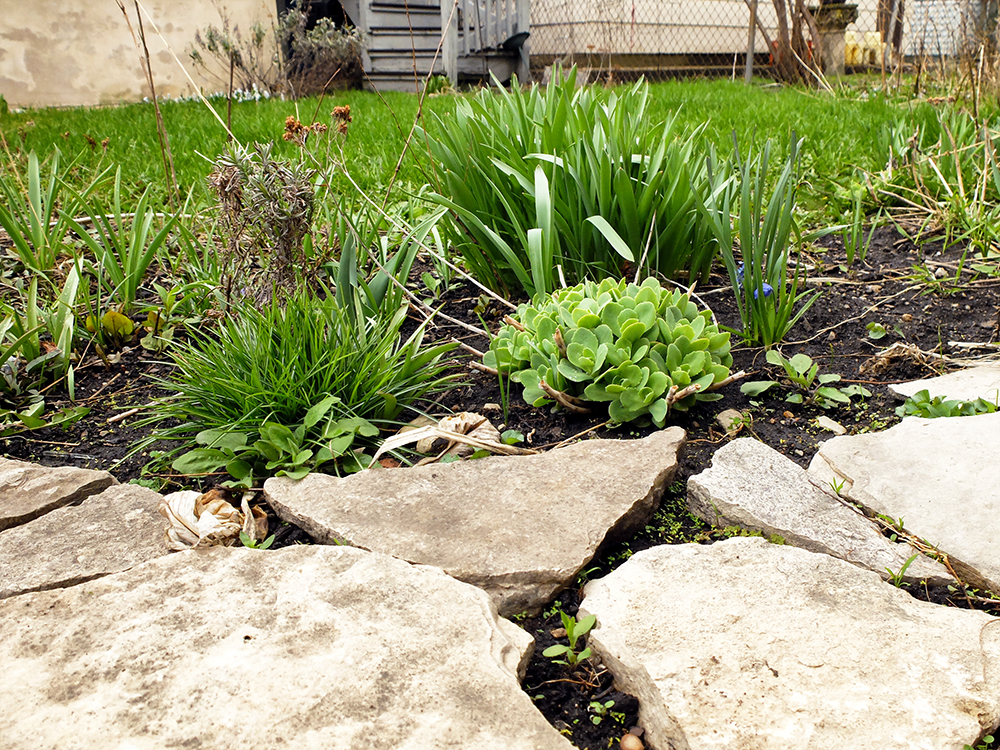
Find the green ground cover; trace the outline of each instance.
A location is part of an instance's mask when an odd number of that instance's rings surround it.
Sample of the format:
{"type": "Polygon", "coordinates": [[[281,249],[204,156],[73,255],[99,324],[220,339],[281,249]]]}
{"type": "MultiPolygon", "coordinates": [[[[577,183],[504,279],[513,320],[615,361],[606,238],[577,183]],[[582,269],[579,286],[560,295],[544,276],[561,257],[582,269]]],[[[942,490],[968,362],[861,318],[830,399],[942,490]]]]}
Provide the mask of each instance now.
{"type": "MultiPolygon", "coordinates": [[[[241,101],[232,104],[233,145],[213,112],[201,101],[165,102],[161,107],[185,208],[170,206],[152,105],[25,111],[0,115],[0,226],[0,437],[81,416],[70,407],[47,409],[47,397],[64,392],[73,404],[74,370],[92,352],[107,364],[124,346],[140,346],[176,359],[175,378],[205,379],[184,362],[239,359],[242,343],[254,344],[238,393],[254,384],[258,425],[241,425],[248,437],[273,422],[296,437],[261,471],[313,462],[309,441],[331,439],[342,420],[373,419],[369,401],[383,420],[394,420],[439,386],[436,365],[446,349],[424,345],[421,334],[435,312],[429,303],[463,267],[502,305],[590,279],[650,280],[652,285],[703,282],[723,260],[739,305],[741,328],[732,332],[749,345],[775,346],[819,295],[805,285],[804,233],[843,222],[849,261],[863,260],[865,213],[903,205],[916,232],[942,231],[949,242],[964,242],[986,261],[1000,236],[1000,177],[987,113],[974,118],[959,106],[889,98],[863,79],[834,93],[721,81],[690,81],[577,91],[569,79],[522,95],[489,91],[431,96],[338,92],[322,99],[241,101]],[[317,391],[293,370],[297,364],[318,381],[354,369],[386,337],[393,359],[420,364],[420,380],[371,385],[353,382],[318,417],[317,391]],[[283,325],[296,332],[310,329],[335,358],[291,357],[278,346],[254,347],[283,325]],[[218,319],[256,321],[255,327],[223,337],[218,319]],[[424,325],[397,347],[405,315],[425,317],[424,325]],[[417,294],[406,288],[416,257],[426,264],[417,294]],[[304,385],[292,410],[283,408],[288,381],[304,385]]],[[[723,387],[726,372],[706,374],[699,330],[656,319],[670,313],[664,295],[635,289],[616,302],[600,295],[566,318],[595,335],[519,349],[517,361],[549,375],[532,401],[580,405],[568,382],[617,377],[602,396],[626,394],[620,414],[646,414],[692,395],[683,389],[723,387]]],[[[186,427],[179,446],[219,452],[201,439],[232,418],[228,411],[212,419],[176,399],[153,407],[150,421],[177,419],[186,427]]],[[[225,119],[228,102],[216,96],[214,109],[225,119]]],[[[173,382],[179,394],[191,383],[173,382]]]]}
{"type": "MultiPolygon", "coordinates": [[[[933,114],[931,106],[888,98],[865,87],[837,95],[766,85],[747,86],[731,81],[679,81],[651,84],[648,111],[650,122],[661,121],[676,112],[678,133],[688,132],[705,123],[705,138],[722,153],[729,153],[734,131],[742,144],[770,139],[783,144],[793,129],[800,137],[805,179],[800,204],[832,221],[847,208],[847,200],[829,201],[840,193],[835,188],[850,181],[854,167],[880,168],[877,162],[879,131],[901,118],[919,123],[933,114]]],[[[142,103],[117,107],[27,110],[0,117],[0,129],[17,161],[22,162],[33,149],[44,159],[55,146],[71,157],[79,156],[79,175],[112,163],[121,165],[125,182],[138,195],[149,185],[157,186],[161,198],[166,195],[152,104],[142,103]],[[107,151],[100,145],[107,138],[107,151]]],[[[353,122],[343,148],[347,167],[361,188],[376,191],[388,184],[418,108],[417,96],[388,92],[380,96],[370,92],[348,91],[331,94],[321,102],[315,97],[296,102],[271,100],[233,102],[232,131],[240,142],[275,141],[277,153],[289,157],[297,147],[281,141],[285,118],[293,115],[306,124],[315,119],[328,123],[332,106],[350,105],[353,122]]],[[[203,184],[226,140],[225,131],[201,101],[168,102],[161,104],[182,191],[192,187],[208,198],[203,184]]],[[[426,162],[407,157],[400,170],[400,189],[424,183],[426,162]]],[[[428,96],[423,112],[443,114],[454,111],[456,95],[428,96]]],[[[211,100],[222,118],[226,117],[226,100],[217,96],[211,100]]],[[[414,151],[427,152],[426,148],[414,143],[414,151]]]]}

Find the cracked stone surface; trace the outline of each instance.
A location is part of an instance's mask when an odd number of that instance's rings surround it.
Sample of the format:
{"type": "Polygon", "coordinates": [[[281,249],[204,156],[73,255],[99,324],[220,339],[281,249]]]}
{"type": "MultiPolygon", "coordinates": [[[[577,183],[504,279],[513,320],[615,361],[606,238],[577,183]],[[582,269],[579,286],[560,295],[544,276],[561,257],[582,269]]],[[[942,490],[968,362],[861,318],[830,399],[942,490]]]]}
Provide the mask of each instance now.
{"type": "Polygon", "coordinates": [[[408,561],[440,567],[455,578],[485,589],[493,598],[502,616],[538,611],[583,568],[601,546],[630,536],[648,522],[675,472],[686,433],[675,426],[639,440],[587,440],[534,456],[495,457],[397,470],[369,470],[343,478],[313,474],[298,482],[285,478],[271,478],[265,484],[265,497],[281,518],[299,525],[321,543],[342,543],[388,554],[408,561]]]}
{"type": "Polygon", "coordinates": [[[110,473],[72,467],[48,467],[0,457],[0,531],[26,523],[57,508],[76,503],[117,483],[110,473]]]}
{"type": "Polygon", "coordinates": [[[840,494],[872,511],[903,521],[905,530],[947,554],[959,577],[975,586],[1000,592],[1000,546],[996,545],[997,520],[1000,516],[1000,461],[996,460],[1000,440],[1000,412],[975,416],[931,419],[909,417],[884,432],[837,437],[822,444],[810,463],[809,472],[819,483],[844,482],[840,494]]]}
{"type": "Polygon", "coordinates": [[[122,571],[168,553],[164,540],[165,522],[157,510],[161,495],[141,486],[115,484],[99,494],[88,497],[81,504],[58,508],[26,524],[0,532],[0,599],[27,592],[67,587],[95,578],[122,571]]]}
{"type": "Polygon", "coordinates": [[[1000,621],[981,612],[949,608],[919,601],[870,572],[829,556],[751,538],[736,538],[710,545],[664,545],[637,553],[607,577],[588,583],[580,612],[599,618],[588,643],[614,673],[619,687],[639,697],[648,746],[678,750],[890,750],[960,750],[1000,724],[1000,621]]]}
{"type": "Polygon", "coordinates": [[[762,533],[769,538],[779,537],[786,543],[815,552],[825,553],[879,573],[884,578],[906,567],[905,580],[914,584],[924,580],[936,585],[954,584],[954,579],[943,565],[922,555],[908,544],[897,544],[884,537],[873,523],[840,499],[829,488],[812,482],[807,472],[781,453],[753,438],[740,438],[729,443],[714,454],[711,467],[688,480],[688,508],[696,515],[718,526],[735,525],[762,533]],[[907,560],[914,554],[920,555],[907,567],[907,560]]]}
{"type": "Polygon", "coordinates": [[[173,554],[124,572],[63,590],[32,593],[0,601],[0,734],[7,749],[187,747],[261,749],[293,747],[305,750],[501,748],[512,750],[572,750],[572,745],[545,721],[518,684],[518,674],[530,655],[533,639],[516,625],[498,617],[486,594],[437,570],[349,547],[301,546],[272,551],[217,547],[173,554]]]}

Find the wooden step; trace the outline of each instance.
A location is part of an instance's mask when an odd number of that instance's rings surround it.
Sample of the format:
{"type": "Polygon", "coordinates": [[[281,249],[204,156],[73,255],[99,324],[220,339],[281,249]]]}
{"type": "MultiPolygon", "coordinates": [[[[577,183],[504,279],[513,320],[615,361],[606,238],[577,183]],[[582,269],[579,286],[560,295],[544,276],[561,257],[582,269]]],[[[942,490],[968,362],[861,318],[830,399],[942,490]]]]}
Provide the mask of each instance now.
{"type": "Polygon", "coordinates": [[[432,34],[419,34],[378,32],[373,30],[366,38],[366,46],[369,54],[381,52],[393,52],[400,55],[409,55],[413,52],[419,53],[432,53],[437,50],[441,41],[441,36],[439,31],[432,34]]]}
{"type": "MultiPolygon", "coordinates": [[[[415,64],[418,75],[422,77],[431,72],[431,62],[434,57],[433,53],[403,54],[398,51],[394,53],[378,52],[368,54],[371,61],[371,73],[407,74],[412,77],[415,64]]],[[[443,58],[439,55],[434,65],[433,75],[445,75],[443,58]]]]}
{"type": "Polygon", "coordinates": [[[369,13],[401,13],[405,15],[408,9],[411,14],[418,13],[428,14],[433,13],[440,15],[440,4],[427,0],[424,2],[409,2],[405,3],[401,0],[398,2],[370,2],[369,7],[369,13]]]}

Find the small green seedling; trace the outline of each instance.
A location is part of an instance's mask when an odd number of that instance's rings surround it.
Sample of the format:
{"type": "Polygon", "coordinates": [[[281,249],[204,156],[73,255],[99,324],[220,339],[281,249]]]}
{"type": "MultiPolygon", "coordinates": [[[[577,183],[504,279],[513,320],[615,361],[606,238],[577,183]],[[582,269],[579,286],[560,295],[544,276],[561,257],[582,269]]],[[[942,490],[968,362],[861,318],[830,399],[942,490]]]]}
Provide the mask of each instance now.
{"type": "Polygon", "coordinates": [[[801,352],[788,359],[772,348],[766,354],[767,363],[784,368],[787,382],[769,381],[754,381],[745,383],[741,388],[741,392],[750,396],[756,396],[776,385],[784,385],[792,390],[785,398],[786,402],[807,405],[814,404],[826,409],[836,405],[849,404],[852,396],[871,397],[870,391],[857,384],[840,387],[830,385],[841,380],[838,374],[819,374],[819,366],[807,355],[801,352]]]}
{"type": "Polygon", "coordinates": [[[985,735],[975,747],[971,746],[967,744],[963,746],[963,750],[988,750],[994,741],[994,737],[991,735],[985,735]]]}
{"type": "Polygon", "coordinates": [[[525,438],[523,433],[517,430],[510,429],[504,431],[501,435],[501,441],[507,445],[516,445],[524,442],[525,438]]]}
{"type": "Polygon", "coordinates": [[[869,322],[866,327],[868,333],[868,337],[873,340],[878,340],[886,336],[888,332],[883,324],[875,322],[869,322]]]}
{"type": "Polygon", "coordinates": [[[905,574],[910,565],[918,558],[919,554],[914,554],[908,558],[898,572],[893,572],[889,567],[885,568],[890,577],[889,580],[897,589],[904,585],[904,580],[905,574]]]}
{"type": "MultiPolygon", "coordinates": [[[[896,532],[904,532],[904,518],[902,517],[895,519],[890,516],[876,513],[876,517],[886,524],[889,527],[895,529],[896,532]]],[[[892,533],[889,537],[890,541],[895,542],[897,541],[898,537],[897,533],[892,533]]]]}
{"type": "Polygon", "coordinates": [[[610,710],[615,704],[615,700],[608,700],[603,702],[597,701],[590,701],[588,709],[591,714],[592,712],[591,720],[594,725],[598,725],[602,722],[604,718],[608,716],[610,710]]]}
{"type": "Polygon", "coordinates": [[[554,659],[555,663],[564,664],[568,666],[575,667],[582,661],[589,659],[592,653],[589,647],[577,652],[577,641],[587,634],[596,624],[596,615],[589,615],[580,620],[576,619],[561,611],[559,613],[565,630],[569,645],[558,644],[551,646],[543,651],[544,656],[554,659]]]}
{"type": "Polygon", "coordinates": [[[271,535],[262,541],[253,540],[246,532],[241,531],[239,537],[241,543],[245,548],[264,550],[270,548],[274,541],[275,535],[271,535]]]}
{"type": "Polygon", "coordinates": [[[839,481],[834,480],[830,480],[829,484],[834,493],[841,496],[843,490],[846,483],[846,478],[839,481]]]}

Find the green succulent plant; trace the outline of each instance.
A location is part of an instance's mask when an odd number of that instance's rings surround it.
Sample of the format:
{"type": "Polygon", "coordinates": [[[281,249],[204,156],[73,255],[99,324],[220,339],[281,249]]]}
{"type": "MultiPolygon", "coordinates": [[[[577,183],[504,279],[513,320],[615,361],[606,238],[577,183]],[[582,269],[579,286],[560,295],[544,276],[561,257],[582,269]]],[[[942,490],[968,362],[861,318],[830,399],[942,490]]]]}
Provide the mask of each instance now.
{"type": "Polygon", "coordinates": [[[587,402],[607,402],[610,419],[621,424],[648,415],[656,426],[663,427],[671,410],[687,411],[696,401],[716,400],[722,396],[709,392],[729,378],[732,361],[729,332],[720,332],[709,311],[699,309],[685,293],[664,289],[655,278],[647,278],[641,285],[607,279],[599,283],[590,281],[535,298],[531,304],[523,304],[492,341],[483,363],[523,386],[523,399],[534,407],[554,403],[574,411],[588,412],[587,402]]]}

